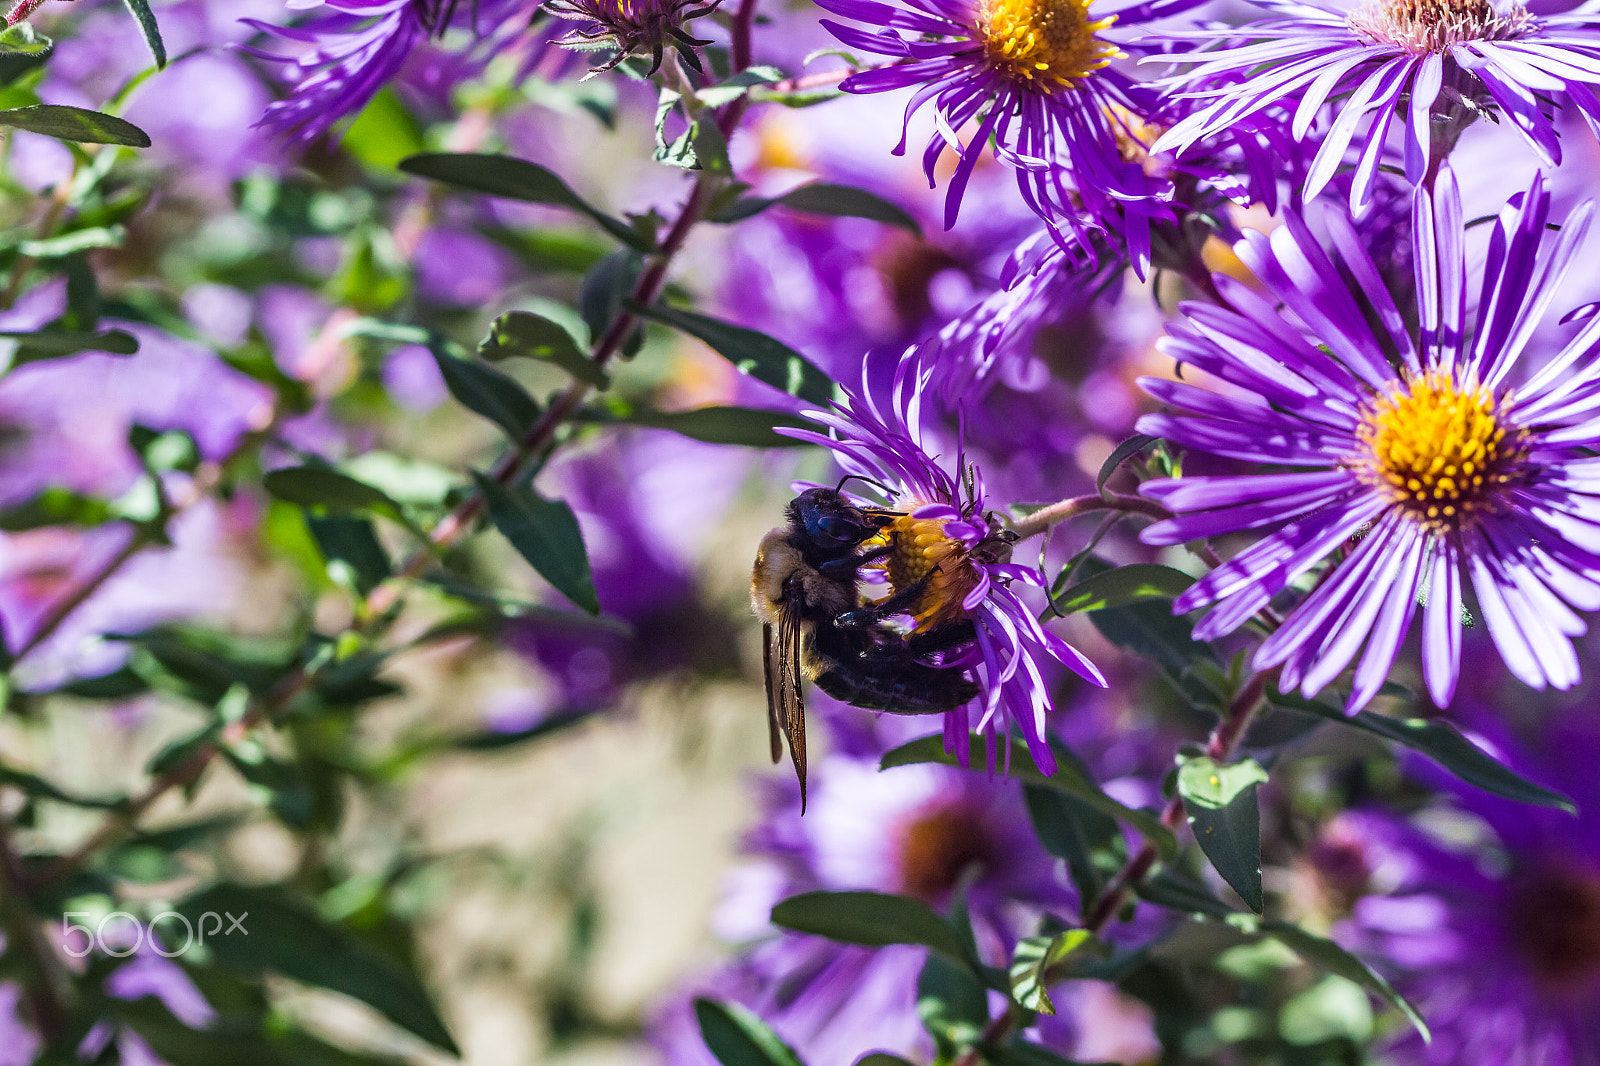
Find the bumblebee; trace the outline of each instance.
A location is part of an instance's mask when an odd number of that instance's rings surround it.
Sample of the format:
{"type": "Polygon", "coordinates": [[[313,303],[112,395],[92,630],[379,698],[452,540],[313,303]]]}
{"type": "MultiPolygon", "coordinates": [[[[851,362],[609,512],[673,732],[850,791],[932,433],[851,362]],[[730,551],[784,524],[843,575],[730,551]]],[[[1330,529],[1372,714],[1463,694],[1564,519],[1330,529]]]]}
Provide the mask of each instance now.
{"type": "Polygon", "coordinates": [[[861,549],[901,517],[901,512],[855,505],[837,489],[813,488],[801,494],[786,507],[787,525],[771,530],[760,543],[752,575],[752,607],[763,624],[763,661],[773,762],[780,761],[786,737],[800,784],[803,814],[806,800],[806,751],[802,679],[808,679],[830,696],[859,707],[909,714],[941,713],[968,701],[978,692],[962,670],[936,668],[919,661],[923,656],[970,641],[974,632],[969,621],[954,622],[924,634],[904,635],[883,622],[920,597],[925,582],[918,582],[876,604],[864,604],[859,589],[861,568],[894,552],[893,542],[861,549]]]}

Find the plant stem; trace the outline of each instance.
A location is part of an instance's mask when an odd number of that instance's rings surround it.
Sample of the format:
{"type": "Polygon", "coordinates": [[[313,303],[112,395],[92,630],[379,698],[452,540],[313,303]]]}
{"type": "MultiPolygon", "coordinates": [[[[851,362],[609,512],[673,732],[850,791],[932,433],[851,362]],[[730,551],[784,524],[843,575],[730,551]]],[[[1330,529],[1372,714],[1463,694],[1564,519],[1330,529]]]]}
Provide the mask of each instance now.
{"type": "MultiPolygon", "coordinates": [[[[1254,673],[1237,693],[1207,743],[1205,754],[1214,760],[1223,761],[1230,758],[1262,703],[1267,683],[1278,672],[1273,670],[1254,673]]],[[[1110,922],[1136,888],[1152,870],[1159,856],[1154,844],[1147,840],[1139,850],[1109,882],[1085,920],[1084,927],[1097,935],[1110,922]]],[[[1184,807],[1181,798],[1175,796],[1163,811],[1161,823],[1175,832],[1183,823],[1184,807]]]]}
{"type": "Polygon", "coordinates": [[[1011,525],[1010,530],[1023,540],[1040,534],[1053,525],[1090,513],[1108,510],[1142,514],[1159,520],[1173,517],[1172,512],[1158,504],[1141,496],[1110,493],[1086,495],[1063,500],[1035,512],[1011,525]]]}
{"type": "Polygon", "coordinates": [[[13,26],[30,17],[37,9],[43,5],[44,0],[19,0],[7,14],[6,19],[7,26],[13,26]]]}

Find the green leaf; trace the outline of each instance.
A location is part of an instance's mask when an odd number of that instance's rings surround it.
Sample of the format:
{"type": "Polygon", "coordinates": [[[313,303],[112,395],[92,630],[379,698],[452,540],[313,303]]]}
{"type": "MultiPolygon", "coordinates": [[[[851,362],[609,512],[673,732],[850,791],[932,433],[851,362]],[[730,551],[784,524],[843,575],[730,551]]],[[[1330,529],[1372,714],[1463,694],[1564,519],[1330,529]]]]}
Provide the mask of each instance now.
{"type": "MultiPolygon", "coordinates": [[[[597,340],[603,336],[622,312],[636,286],[643,267],[643,261],[637,252],[623,248],[606,255],[585,276],[579,290],[579,310],[592,338],[597,340]]],[[[620,354],[630,359],[637,352],[643,340],[643,329],[635,329],[622,346],[620,354]]]]}
{"type": "Polygon", "coordinates": [[[1125,462],[1162,438],[1142,434],[1138,434],[1119,444],[1102,465],[1097,477],[1097,492],[1103,492],[1107,482],[1114,472],[1125,462]]]}
{"type": "MultiPolygon", "coordinates": [[[[1431,1042],[1431,1032],[1416,1008],[1393,988],[1389,981],[1333,941],[1310,933],[1290,923],[1275,921],[1262,921],[1255,924],[1259,931],[1278,940],[1309,962],[1329,972],[1349,980],[1375,994],[1402,1012],[1426,1042],[1431,1042]]],[[[1249,932],[1254,919],[1239,914],[1230,923],[1249,932]]]]}
{"type": "Polygon", "coordinates": [[[1192,665],[1200,663],[1217,664],[1216,652],[1208,644],[1192,639],[1192,626],[1184,617],[1172,615],[1170,601],[1158,600],[1099,610],[1089,615],[1091,621],[1104,637],[1118,645],[1155,662],[1190,698],[1198,698],[1191,686],[1185,684],[1192,665]]]}
{"type": "Polygon", "coordinates": [[[330,565],[341,564],[350,574],[350,584],[362,595],[366,595],[391,575],[391,563],[369,520],[341,515],[322,517],[307,514],[308,527],[321,552],[330,565]]]}
{"type": "Polygon", "coordinates": [[[361,110],[340,139],[341,146],[364,164],[374,170],[387,171],[398,167],[406,157],[425,151],[422,129],[394,90],[387,87],[378,92],[361,110]]]}
{"type": "Polygon", "coordinates": [[[391,1021],[452,1056],[461,1054],[417,977],[393,959],[368,947],[338,926],[329,923],[279,889],[220,884],[182,902],[177,909],[197,926],[206,914],[237,917],[242,928],[229,933],[228,919],[207,919],[207,927],[219,923],[223,932],[207,936],[205,944],[217,966],[252,977],[269,971],[309,985],[338,992],[368,1004],[391,1021]]]}
{"type": "Polygon", "coordinates": [[[731,223],[744,220],[777,205],[808,213],[836,217],[853,217],[867,219],[898,227],[920,237],[922,233],[918,221],[898,205],[865,189],[848,185],[823,182],[807,183],[779,197],[742,197],[709,216],[713,222],[731,223]]]}
{"type": "Polygon", "coordinates": [[[1151,875],[1135,886],[1136,893],[1146,901],[1191,915],[1225,919],[1238,912],[1209,892],[1204,886],[1177,876],[1166,870],[1151,875]]]}
{"type": "Polygon", "coordinates": [[[1252,759],[1225,765],[1206,756],[1187,758],[1179,767],[1176,783],[1197,842],[1223,878],[1257,914],[1264,906],[1262,886],[1257,786],[1268,779],[1266,771],[1252,759]]]}
{"type": "Polygon", "coordinates": [[[742,372],[791,395],[818,405],[826,405],[833,395],[834,384],[828,376],[799,353],[777,340],[762,333],[695,313],[659,305],[648,307],[630,304],[630,309],[640,315],[674,327],[699,339],[732,363],[742,372]]]}
{"type": "Polygon", "coordinates": [[[27,772],[0,766],[0,784],[10,785],[34,799],[44,799],[75,807],[100,810],[114,810],[126,805],[126,797],[106,798],[79,796],[65,791],[43,778],[27,772]]]}
{"type": "Polygon", "coordinates": [[[549,362],[561,368],[575,379],[600,389],[606,389],[610,383],[609,377],[577,344],[566,329],[550,319],[529,312],[512,311],[496,319],[487,338],[480,344],[479,355],[493,361],[514,357],[525,357],[549,362]]]}
{"type": "MultiPolygon", "coordinates": [[[[1082,800],[1092,808],[1132,826],[1158,847],[1163,858],[1170,859],[1177,851],[1176,839],[1153,812],[1129,808],[1106,795],[1087,775],[1062,759],[1055,774],[1047,776],[1038,770],[1024,745],[1013,740],[1010,755],[1010,775],[1024,783],[1055,789],[1082,800]]],[[[962,762],[945,750],[943,734],[935,734],[901,745],[883,756],[879,767],[885,771],[897,766],[927,763],[961,766],[962,762]]],[[[988,765],[985,739],[976,735],[969,737],[970,748],[966,765],[982,767],[988,765]]],[[[1003,752],[996,758],[1003,763],[1007,755],[1003,752]]]]}
{"type": "Polygon", "coordinates": [[[1049,853],[1064,860],[1082,901],[1086,904],[1098,897],[1111,873],[1121,865],[1126,853],[1125,841],[1115,819],[1077,798],[1064,792],[1039,785],[1025,785],[1024,795],[1030,818],[1041,843],[1049,853]]]}
{"type": "Polygon", "coordinates": [[[383,492],[335,470],[321,466],[308,465],[270,471],[263,477],[263,486],[275,497],[303,507],[321,507],[336,513],[360,511],[398,512],[398,506],[383,492]]]}
{"type": "Polygon", "coordinates": [[[624,424],[670,430],[706,443],[767,448],[806,446],[804,442],[776,433],[775,428],[815,428],[813,424],[783,412],[734,406],[715,406],[677,412],[664,412],[646,408],[625,409],[621,412],[597,408],[582,409],[574,416],[574,420],[610,424],[624,424]]]}
{"type": "Polygon", "coordinates": [[[515,379],[492,367],[467,359],[455,358],[438,345],[430,348],[449,392],[462,405],[499,426],[512,441],[521,441],[540,416],[539,405],[515,379]]]}
{"type": "Polygon", "coordinates": [[[740,72],[718,83],[699,90],[695,94],[703,106],[721,107],[747,94],[754,87],[771,84],[782,80],[784,74],[776,68],[769,66],[754,66],[740,72]]]}
{"type": "Polygon", "coordinates": [[[816,182],[801,186],[777,199],[783,206],[796,210],[829,216],[862,218],[880,222],[900,228],[920,237],[921,229],[916,219],[898,205],[870,191],[854,186],[823,182],[816,182]]]}
{"type": "Polygon", "coordinates": [[[1163,565],[1135,563],[1099,573],[1073,586],[1052,601],[1054,609],[1059,615],[1106,610],[1152,599],[1171,600],[1192,585],[1195,578],[1181,571],[1163,565]]]}
{"type": "Polygon", "coordinates": [[[19,532],[54,525],[67,525],[83,527],[97,526],[111,519],[114,512],[106,501],[77,494],[65,489],[53,487],[44,490],[36,496],[0,511],[0,532],[19,532]]]}
{"type": "Polygon", "coordinates": [[[1576,815],[1579,809],[1569,797],[1528,780],[1484,751],[1445,721],[1417,718],[1392,718],[1365,711],[1349,717],[1336,707],[1290,694],[1274,692],[1269,695],[1270,703],[1313,714],[1332,722],[1367,732],[1396,742],[1427,756],[1464,781],[1493,794],[1528,804],[1558,808],[1576,815]]]}
{"type": "Polygon", "coordinates": [[[164,69],[167,63],[167,53],[154,15],[147,0],[124,0],[125,4],[138,22],[142,33],[151,52],[158,69],[164,69]]]}
{"type": "Polygon", "coordinates": [[[949,923],[923,902],[908,897],[865,891],[813,892],[790,897],[773,908],[772,921],[778,926],[847,943],[875,946],[910,944],[926,946],[965,963],[965,954],[959,934],[949,923]]]}
{"type": "Polygon", "coordinates": [[[571,508],[565,502],[544,499],[530,485],[513,489],[475,472],[474,477],[485,498],[490,518],[496,527],[540,575],[576,605],[592,614],[600,614],[600,609],[589,563],[579,527],[571,508]]]}
{"type": "Polygon", "coordinates": [[[707,1047],[722,1066],[802,1066],[801,1059],[774,1032],[751,1011],[737,1004],[722,1004],[706,998],[697,998],[694,1002],[694,1010],[702,1037],[707,1047]]]}
{"type": "Polygon", "coordinates": [[[652,250],[631,227],[588,204],[551,170],[526,160],[499,154],[469,153],[425,153],[407,157],[400,162],[399,169],[407,173],[494,196],[526,202],[567,208],[589,217],[619,241],[642,252],[652,250]]]}
{"type": "Polygon", "coordinates": [[[143,148],[150,146],[151,141],[145,132],[123,119],[86,109],[65,105],[40,104],[0,111],[0,124],[64,140],[86,143],[112,144],[143,148]]]}
{"type": "Polygon", "coordinates": [[[919,975],[917,986],[917,1012],[922,1025],[934,1039],[943,1057],[949,1057],[978,1042],[989,1019],[987,993],[983,984],[967,965],[957,963],[936,952],[930,952],[919,975]]]}
{"type": "Polygon", "coordinates": [[[69,356],[83,352],[98,352],[126,356],[137,354],[139,343],[136,337],[122,330],[107,330],[95,332],[36,331],[30,332],[0,331],[0,338],[16,340],[17,348],[11,360],[12,367],[32,362],[69,356]]]}
{"type": "Polygon", "coordinates": [[[1036,936],[1022,939],[1014,950],[1009,972],[1009,986],[1012,999],[1023,1008],[1054,1016],[1056,1010],[1048,994],[1047,984],[1059,978],[1059,966],[1077,952],[1096,943],[1094,935],[1086,929],[1068,929],[1054,936],[1036,936]]]}
{"type": "Polygon", "coordinates": [[[915,1066],[911,1062],[899,1056],[885,1052],[871,1052],[856,1060],[854,1066],[915,1066]]]}
{"type": "Polygon", "coordinates": [[[43,65],[53,53],[53,41],[48,37],[38,34],[28,22],[24,21],[0,31],[0,87],[9,85],[30,71],[43,65]]]}
{"type": "Polygon", "coordinates": [[[1044,1047],[1020,1037],[1016,1037],[1006,1044],[988,1049],[983,1060],[995,1066],[1080,1066],[1080,1064],[1067,1059],[1044,1047]]]}

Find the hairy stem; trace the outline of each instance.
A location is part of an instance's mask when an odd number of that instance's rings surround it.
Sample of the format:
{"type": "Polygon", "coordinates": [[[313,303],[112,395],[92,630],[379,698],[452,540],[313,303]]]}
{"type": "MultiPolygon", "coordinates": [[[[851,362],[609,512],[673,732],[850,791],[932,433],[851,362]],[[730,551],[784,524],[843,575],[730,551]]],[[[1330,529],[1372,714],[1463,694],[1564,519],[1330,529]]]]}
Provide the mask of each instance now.
{"type": "Polygon", "coordinates": [[[1141,496],[1110,493],[1086,495],[1063,500],[1042,509],[1012,524],[1010,528],[1021,540],[1043,533],[1052,526],[1085,514],[1103,511],[1118,511],[1141,514],[1160,520],[1173,517],[1172,513],[1160,505],[1141,496]]]}

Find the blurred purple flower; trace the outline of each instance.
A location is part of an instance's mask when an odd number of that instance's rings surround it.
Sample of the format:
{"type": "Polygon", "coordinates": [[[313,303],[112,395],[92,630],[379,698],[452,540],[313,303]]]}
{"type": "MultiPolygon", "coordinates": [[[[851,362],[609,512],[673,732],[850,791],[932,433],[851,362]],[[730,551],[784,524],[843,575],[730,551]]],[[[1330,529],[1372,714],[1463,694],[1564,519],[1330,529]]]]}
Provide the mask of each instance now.
{"type": "Polygon", "coordinates": [[[1570,268],[1591,221],[1590,204],[1568,217],[1552,249],[1546,242],[1550,197],[1541,177],[1499,215],[1473,324],[1469,324],[1462,208],[1447,170],[1436,197],[1416,193],[1413,238],[1421,329],[1416,341],[1347,218],[1329,211],[1323,236],[1294,214],[1272,237],[1251,233],[1238,250],[1273,301],[1220,274],[1215,281],[1233,310],[1190,303],[1166,343],[1167,353],[1236,387],[1227,394],[1161,378],[1140,381],[1159,400],[1190,413],[1145,416],[1138,429],[1202,452],[1293,469],[1291,473],[1156,480],[1142,491],[1180,514],[1143,531],[1144,542],[1163,546],[1221,534],[1265,529],[1267,535],[1197,582],[1173,603],[1177,613],[1215,604],[1193,632],[1205,641],[1233,631],[1336,551],[1342,555],[1254,655],[1257,670],[1282,665],[1281,685],[1314,695],[1337,677],[1365,643],[1346,708],[1359,710],[1379,691],[1421,604],[1424,678],[1436,704],[1449,703],[1459,675],[1465,570],[1492,638],[1512,673],[1531,687],[1569,688],[1581,674],[1571,640],[1587,627],[1567,605],[1600,609],[1600,492],[1592,446],[1600,436],[1600,384],[1593,361],[1600,319],[1591,317],[1571,341],[1513,380],[1512,372],[1570,268]]]}
{"type": "Polygon", "coordinates": [[[1457,833],[1453,844],[1387,812],[1357,811],[1341,816],[1360,843],[1366,895],[1355,902],[1352,918],[1337,932],[1346,943],[1392,961],[1402,972],[1396,979],[1399,989],[1415,1001],[1434,1032],[1431,1046],[1412,1033],[1400,1036],[1385,1060],[1408,1066],[1592,1066],[1600,1049],[1600,816],[1600,788],[1593,768],[1600,759],[1600,731],[1590,715],[1569,712],[1550,723],[1533,751],[1511,743],[1502,754],[1525,775],[1567,792],[1579,805],[1580,817],[1502,800],[1438,773],[1429,775],[1452,793],[1456,805],[1492,829],[1494,854],[1468,853],[1457,833]]]}
{"type": "Polygon", "coordinates": [[[1010,541],[994,515],[987,511],[982,476],[957,447],[953,474],[942,467],[925,441],[921,419],[922,399],[930,390],[935,368],[917,348],[901,356],[885,350],[864,359],[860,386],[844,388],[848,403],[831,411],[807,411],[804,415],[828,431],[779,430],[787,435],[830,448],[845,471],[885,483],[895,494],[894,508],[906,512],[889,530],[897,549],[882,562],[892,594],[925,580],[924,592],[907,610],[918,632],[970,621],[975,639],[943,656],[937,666],[969,670],[981,689],[977,699],[945,715],[946,743],[964,758],[970,728],[985,733],[990,743],[1020,726],[1036,764],[1047,773],[1055,769],[1055,757],[1045,740],[1046,716],[1053,703],[1040,666],[1054,659],[1095,684],[1106,684],[1097,667],[1068,644],[1042,627],[1012,587],[1014,582],[1043,586],[1043,576],[1036,568],[1010,563],[1010,541]]]}
{"type": "Polygon", "coordinates": [[[1415,185],[1439,162],[1440,135],[1448,142],[1488,105],[1506,115],[1545,165],[1555,167],[1562,159],[1557,133],[1548,113],[1562,96],[1579,110],[1592,129],[1600,130],[1600,104],[1591,88],[1600,81],[1600,28],[1591,12],[1534,16],[1515,0],[1498,8],[1489,0],[1374,0],[1356,9],[1301,1],[1258,4],[1279,15],[1233,27],[1189,30],[1170,35],[1167,40],[1190,44],[1219,43],[1219,47],[1182,57],[1197,64],[1173,82],[1190,86],[1191,96],[1209,102],[1160,138],[1158,150],[1184,148],[1204,138],[1221,134],[1274,107],[1293,107],[1292,140],[1322,139],[1304,182],[1304,199],[1314,199],[1340,168],[1352,143],[1358,147],[1358,160],[1349,200],[1358,210],[1367,204],[1392,131],[1402,137],[1404,177],[1415,185]],[[1314,132],[1316,118],[1329,100],[1335,101],[1332,122],[1314,132]]]}
{"type": "Polygon", "coordinates": [[[296,58],[245,48],[251,55],[288,64],[293,85],[289,97],[269,104],[258,123],[300,145],[309,145],[347,116],[355,114],[399,74],[413,52],[432,36],[440,36],[454,23],[468,24],[478,33],[481,27],[497,28],[514,10],[531,6],[524,0],[480,0],[471,4],[449,0],[290,0],[290,8],[325,7],[330,12],[302,26],[279,26],[252,19],[242,20],[256,29],[310,47],[296,58]]]}
{"type": "MultiPolygon", "coordinates": [[[[757,860],[730,875],[729,892],[713,920],[719,935],[734,942],[771,938],[695,991],[748,1004],[810,1063],[849,1063],[873,1047],[916,1057],[932,1050],[918,1018],[916,984],[927,953],[915,947],[860,948],[793,933],[774,933],[768,918],[774,904],[798,892],[864,890],[912,895],[939,909],[947,907],[957,886],[965,882],[980,956],[997,963],[1007,959],[1019,936],[1030,934],[1042,912],[1074,907],[1074,893],[1032,833],[1017,782],[927,763],[879,773],[875,755],[829,754],[814,764],[812,803],[803,819],[790,794],[793,781],[769,781],[765,819],[747,839],[747,849],[757,860]]],[[[672,1005],[653,1026],[652,1037],[674,1066],[710,1062],[684,1001],[672,1005]]]]}

